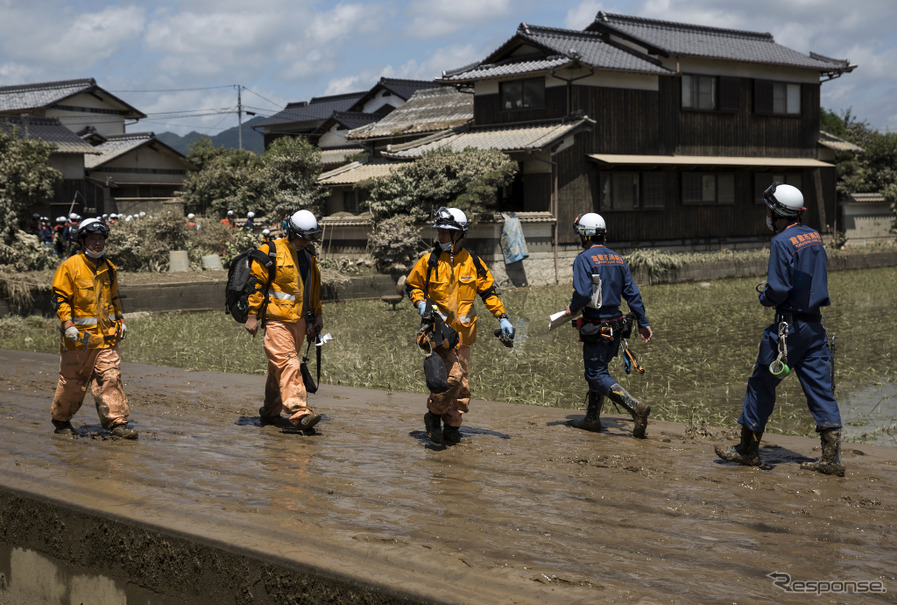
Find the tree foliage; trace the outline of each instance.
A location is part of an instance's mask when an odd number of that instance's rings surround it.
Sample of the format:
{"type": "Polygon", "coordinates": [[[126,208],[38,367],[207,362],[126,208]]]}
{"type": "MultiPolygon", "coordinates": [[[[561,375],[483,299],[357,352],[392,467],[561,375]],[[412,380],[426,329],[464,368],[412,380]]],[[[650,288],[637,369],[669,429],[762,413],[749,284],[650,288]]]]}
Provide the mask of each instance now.
{"type": "Polygon", "coordinates": [[[15,128],[11,134],[0,131],[0,213],[3,217],[0,227],[0,241],[9,246],[16,238],[16,231],[27,227],[33,208],[42,204],[53,197],[55,187],[62,179],[62,173],[48,165],[49,158],[56,145],[40,140],[20,137],[15,128]]]}
{"type": "MultiPolygon", "coordinates": [[[[858,193],[881,193],[897,217],[897,134],[889,132],[881,133],[870,126],[867,121],[862,121],[855,117],[849,109],[839,116],[823,108],[819,128],[865,149],[863,153],[839,153],[836,158],[837,166],[837,189],[839,194],[858,193]]],[[[897,230],[897,218],[894,219],[893,228],[897,230]]]]}
{"type": "Polygon", "coordinates": [[[262,156],[243,150],[215,148],[208,137],[202,137],[193,144],[186,157],[199,168],[188,173],[184,182],[184,202],[187,211],[208,216],[224,216],[229,209],[241,217],[251,210],[260,216],[268,216],[278,221],[300,209],[309,209],[319,217],[324,207],[325,195],[317,180],[320,170],[320,152],[303,138],[283,137],[275,141],[262,156]]]}

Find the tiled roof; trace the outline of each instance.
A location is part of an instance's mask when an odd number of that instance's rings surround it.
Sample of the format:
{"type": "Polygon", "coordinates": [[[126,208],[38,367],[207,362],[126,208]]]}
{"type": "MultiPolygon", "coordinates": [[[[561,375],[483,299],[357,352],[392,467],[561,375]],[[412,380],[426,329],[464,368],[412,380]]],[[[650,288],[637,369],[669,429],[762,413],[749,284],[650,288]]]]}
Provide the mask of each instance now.
{"type": "Polygon", "coordinates": [[[569,135],[592,127],[594,122],[586,117],[568,121],[556,121],[531,124],[479,129],[459,128],[434,135],[403,145],[390,145],[382,155],[394,159],[414,159],[420,157],[426,152],[438,149],[448,149],[454,151],[462,151],[467,148],[486,149],[494,148],[508,153],[541,150],[569,135]]]}
{"type": "Polygon", "coordinates": [[[460,82],[537,72],[577,63],[598,69],[604,70],[658,74],[672,74],[670,70],[662,67],[654,61],[622,47],[607,42],[603,35],[594,32],[532,26],[522,22],[514,36],[482,62],[444,73],[440,81],[449,82],[460,82]],[[536,47],[537,52],[528,54],[513,54],[523,46],[536,47]]]}
{"type": "Polygon", "coordinates": [[[263,128],[281,125],[318,121],[327,119],[336,111],[346,111],[366,93],[360,92],[314,98],[307,102],[291,103],[283,110],[259,123],[253,128],[263,128]]]}
{"type": "Polygon", "coordinates": [[[352,129],[361,127],[375,122],[381,118],[381,114],[375,114],[359,112],[342,112],[338,111],[333,113],[331,117],[333,121],[346,129],[352,129]]]}
{"type": "Polygon", "coordinates": [[[346,158],[364,151],[363,147],[359,147],[331,149],[325,149],[321,150],[321,166],[339,166],[346,163],[346,158]]]}
{"type": "Polygon", "coordinates": [[[861,153],[865,151],[864,149],[854,144],[844,140],[824,131],[820,131],[818,139],[819,144],[835,151],[844,151],[848,152],[861,153]]]}
{"type": "Polygon", "coordinates": [[[856,203],[861,203],[882,204],[886,203],[884,195],[880,193],[849,193],[850,200],[856,203]]]}
{"type": "Polygon", "coordinates": [[[599,11],[594,22],[587,27],[586,31],[610,33],[624,37],[667,55],[679,55],[731,60],[746,62],[792,66],[818,70],[824,72],[849,68],[849,62],[825,57],[816,54],[806,55],[776,43],[771,34],[671,22],[607,13],[599,11]]]}
{"type": "Polygon", "coordinates": [[[434,81],[399,79],[382,77],[372,88],[367,91],[358,99],[354,105],[353,109],[360,109],[369,100],[374,97],[382,90],[386,90],[404,101],[410,98],[416,91],[424,89],[429,89],[442,86],[434,81]]]}
{"type": "Polygon", "coordinates": [[[154,133],[150,132],[132,133],[121,135],[110,135],[105,142],[92,148],[101,155],[85,158],[85,168],[94,169],[103,165],[110,161],[144,145],[153,144],[163,147],[186,160],[182,154],[156,138],[154,133]]]}
{"type": "Polygon", "coordinates": [[[380,178],[388,176],[394,171],[405,166],[408,162],[400,162],[381,160],[370,160],[366,161],[355,162],[321,174],[318,179],[319,184],[332,186],[343,185],[350,185],[373,178],[380,178]]]}
{"type": "Polygon", "coordinates": [[[98,153],[95,148],[64,126],[55,118],[28,117],[13,115],[0,116],[0,130],[10,135],[15,128],[20,136],[33,139],[39,139],[57,145],[54,153],[71,154],[94,154],[98,153]]]}
{"type": "Polygon", "coordinates": [[[401,106],[375,123],[353,130],[346,135],[348,140],[366,140],[384,137],[437,132],[465,124],[473,118],[473,95],[459,92],[452,87],[440,87],[418,91],[401,106]]]}
{"type": "Polygon", "coordinates": [[[147,117],[143,113],[99,87],[93,78],[86,78],[61,81],[26,84],[0,87],[0,112],[9,113],[41,108],[49,108],[79,93],[100,91],[129,110],[127,118],[132,119],[138,119],[147,117]]]}

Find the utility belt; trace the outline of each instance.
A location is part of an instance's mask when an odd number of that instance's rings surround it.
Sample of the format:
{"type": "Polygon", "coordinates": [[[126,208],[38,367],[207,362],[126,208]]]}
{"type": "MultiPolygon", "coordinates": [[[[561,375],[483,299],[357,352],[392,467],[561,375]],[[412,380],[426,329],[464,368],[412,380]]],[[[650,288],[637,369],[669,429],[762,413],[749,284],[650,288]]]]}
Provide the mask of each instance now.
{"type": "Polygon", "coordinates": [[[621,338],[626,339],[630,337],[632,332],[634,321],[634,317],[630,314],[625,316],[619,316],[614,318],[602,320],[597,320],[585,318],[578,318],[572,321],[572,325],[578,330],[581,342],[592,344],[603,340],[610,342],[621,338]]]}
{"type": "Polygon", "coordinates": [[[822,317],[821,314],[798,312],[792,313],[776,313],[774,322],[777,323],[785,322],[791,325],[796,321],[800,321],[809,323],[822,321],[822,317]]]}

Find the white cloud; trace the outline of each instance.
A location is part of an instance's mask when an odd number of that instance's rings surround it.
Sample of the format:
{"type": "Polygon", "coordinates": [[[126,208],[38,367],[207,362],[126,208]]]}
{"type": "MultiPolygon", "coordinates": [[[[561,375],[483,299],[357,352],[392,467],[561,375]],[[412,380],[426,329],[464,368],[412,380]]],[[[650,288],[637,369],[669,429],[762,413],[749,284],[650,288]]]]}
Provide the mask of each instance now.
{"type": "Polygon", "coordinates": [[[411,20],[405,31],[406,35],[417,38],[429,38],[447,36],[469,26],[478,25],[513,14],[510,0],[453,0],[448,2],[444,0],[419,0],[410,3],[407,9],[411,15],[411,20]]]}

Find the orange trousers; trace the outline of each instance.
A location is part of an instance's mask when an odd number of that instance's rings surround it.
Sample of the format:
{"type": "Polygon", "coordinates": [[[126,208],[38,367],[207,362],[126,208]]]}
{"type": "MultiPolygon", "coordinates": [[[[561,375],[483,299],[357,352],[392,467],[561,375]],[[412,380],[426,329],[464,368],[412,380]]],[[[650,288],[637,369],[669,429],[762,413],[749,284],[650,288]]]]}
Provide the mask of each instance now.
{"type": "Polygon", "coordinates": [[[462,345],[441,356],[447,370],[449,389],[445,393],[437,394],[431,394],[427,401],[427,407],[430,412],[443,418],[447,426],[460,427],[462,423],[462,414],[469,412],[470,393],[468,381],[468,376],[471,351],[471,345],[462,345]]]}
{"type": "Polygon", "coordinates": [[[101,424],[106,429],[110,429],[119,424],[126,424],[129,413],[129,404],[122,388],[120,368],[121,360],[118,345],[110,348],[78,350],[65,350],[61,352],[59,378],[51,407],[52,419],[59,421],[70,421],[81,407],[89,385],[91,386],[101,424]]]}
{"type": "Polygon", "coordinates": [[[295,322],[267,321],[265,331],[264,347],[268,363],[268,371],[265,389],[265,397],[262,416],[266,418],[276,418],[285,410],[290,413],[290,421],[296,425],[300,418],[311,413],[307,403],[307,392],[303,382],[300,369],[302,348],[305,343],[306,331],[306,321],[295,322]]]}

